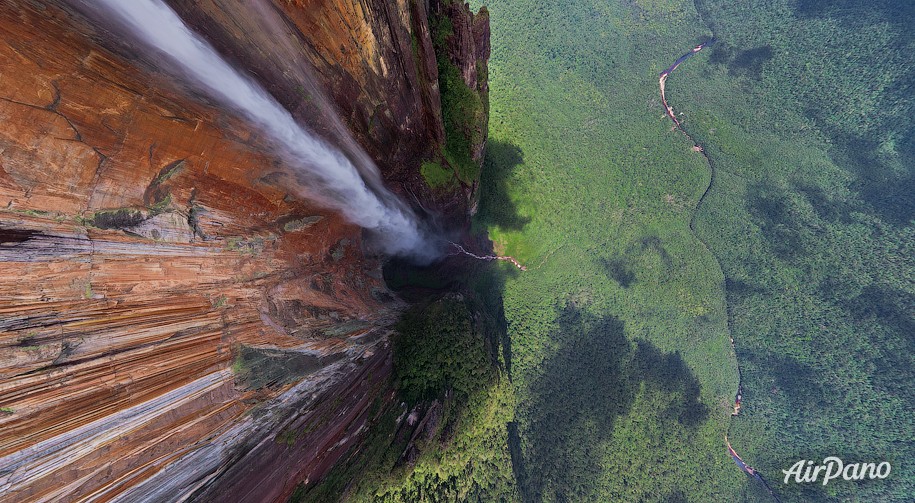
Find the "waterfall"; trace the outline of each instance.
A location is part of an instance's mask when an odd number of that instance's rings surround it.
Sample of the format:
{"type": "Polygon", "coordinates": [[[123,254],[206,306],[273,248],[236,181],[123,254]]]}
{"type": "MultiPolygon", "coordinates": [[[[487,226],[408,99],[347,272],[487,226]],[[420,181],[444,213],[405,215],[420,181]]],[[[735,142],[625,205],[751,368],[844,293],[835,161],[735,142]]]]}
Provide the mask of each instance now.
{"type": "MultiPolygon", "coordinates": [[[[92,13],[110,18],[148,48],[158,52],[171,63],[165,68],[215,101],[237,112],[266,133],[280,157],[292,168],[309,180],[312,196],[320,203],[340,211],[348,220],[373,232],[386,253],[428,260],[434,255],[429,240],[412,211],[395,196],[378,183],[367,185],[363,175],[376,180],[380,179],[377,168],[370,160],[368,169],[362,161],[363,176],[346,155],[296,122],[291,113],[255,81],[235,69],[205,40],[192,31],[174,11],[161,0],[83,0],[100,7],[92,13]]],[[[368,159],[362,151],[361,158],[368,159]]]]}

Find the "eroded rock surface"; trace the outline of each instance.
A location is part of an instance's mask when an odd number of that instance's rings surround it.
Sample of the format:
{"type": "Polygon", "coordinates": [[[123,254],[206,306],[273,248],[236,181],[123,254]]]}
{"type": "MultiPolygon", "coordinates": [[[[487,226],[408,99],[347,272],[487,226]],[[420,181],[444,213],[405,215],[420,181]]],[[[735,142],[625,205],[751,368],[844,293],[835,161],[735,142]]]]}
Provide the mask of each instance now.
{"type": "MultiPolygon", "coordinates": [[[[147,62],[139,49],[95,26],[64,2],[11,0],[0,7],[0,502],[146,500],[261,501],[284,500],[299,482],[318,480],[360,435],[373,401],[394,399],[386,385],[391,366],[387,333],[400,307],[382,283],[378,259],[363,254],[361,230],[308,200],[306,187],[292,187],[257,131],[237,117],[199,99],[147,62]]],[[[240,2],[170,0],[171,5],[228,57],[249,71],[299,118],[346,150],[345,129],[381,168],[385,180],[398,194],[416,196],[425,207],[465,211],[469,200],[455,205],[455,195],[424,192],[418,164],[441,146],[443,134],[436,70],[424,3],[402,0],[277,1],[263,4],[284,21],[277,31],[258,30],[240,2]],[[328,100],[301,85],[296,71],[313,71],[328,100]],[[335,123],[326,106],[339,110],[342,120],[335,123]]],[[[464,36],[485,37],[489,32],[476,25],[460,28],[464,36]]]]}

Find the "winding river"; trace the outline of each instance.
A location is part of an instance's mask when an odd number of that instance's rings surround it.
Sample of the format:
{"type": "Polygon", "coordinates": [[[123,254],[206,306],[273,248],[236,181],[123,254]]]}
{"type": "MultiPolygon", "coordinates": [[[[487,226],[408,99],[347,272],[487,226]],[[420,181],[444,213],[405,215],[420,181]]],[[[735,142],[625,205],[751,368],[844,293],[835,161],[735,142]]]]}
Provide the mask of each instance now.
{"type": "MultiPolygon", "coordinates": [[[[659,84],[661,100],[667,115],[673,122],[677,130],[684,134],[693,145],[693,150],[702,154],[708,164],[711,174],[709,184],[699,199],[693,217],[690,222],[690,229],[695,233],[694,223],[695,217],[715,181],[716,170],[712,161],[705,150],[686,130],[667,100],[665,86],[667,79],[681,64],[695,54],[714,43],[716,39],[714,37],[709,40],[700,44],[679,58],[671,65],[659,74],[659,84]]],[[[746,463],[733,448],[729,441],[728,436],[730,429],[730,424],[725,435],[725,443],[728,454],[742,471],[762,484],[777,503],[781,500],[758,471],[746,463]]],[[[742,397],[742,372],[738,361],[737,367],[738,377],[738,385],[731,416],[736,416],[740,413],[742,397]]],[[[736,356],[736,348],[734,339],[730,335],[730,343],[736,356]]],[[[703,242],[707,250],[711,251],[707,245],[703,242]]]]}

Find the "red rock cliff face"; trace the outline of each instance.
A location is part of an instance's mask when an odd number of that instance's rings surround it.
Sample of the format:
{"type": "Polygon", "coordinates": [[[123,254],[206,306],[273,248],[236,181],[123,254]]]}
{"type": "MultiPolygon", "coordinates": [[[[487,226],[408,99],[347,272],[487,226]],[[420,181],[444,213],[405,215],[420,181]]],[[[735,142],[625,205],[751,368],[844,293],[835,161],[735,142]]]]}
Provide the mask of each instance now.
{"type": "MultiPolygon", "coordinates": [[[[13,0],[0,4],[0,502],[145,500],[270,501],[286,499],[298,482],[316,480],[356,441],[374,400],[394,399],[385,384],[391,366],[387,329],[400,307],[382,284],[379,261],[362,253],[362,232],[337,214],[313,204],[283,184],[274,158],[250,125],[186,91],[144,61],[141,51],[96,27],[64,2],[13,0]]],[[[395,192],[453,213],[466,211],[467,201],[452,194],[431,194],[417,174],[419,163],[441,146],[443,132],[435,66],[424,3],[404,0],[279,1],[265,5],[283,21],[268,37],[237,2],[225,0],[173,1],[168,3],[230,59],[250,71],[292,112],[327,138],[345,143],[341,129],[352,132],[357,142],[343,149],[365,148],[395,192]],[[299,83],[298,71],[312,71],[329,101],[299,83]],[[343,118],[336,124],[328,106],[343,118]]],[[[466,27],[479,39],[480,26],[466,27]]]]}

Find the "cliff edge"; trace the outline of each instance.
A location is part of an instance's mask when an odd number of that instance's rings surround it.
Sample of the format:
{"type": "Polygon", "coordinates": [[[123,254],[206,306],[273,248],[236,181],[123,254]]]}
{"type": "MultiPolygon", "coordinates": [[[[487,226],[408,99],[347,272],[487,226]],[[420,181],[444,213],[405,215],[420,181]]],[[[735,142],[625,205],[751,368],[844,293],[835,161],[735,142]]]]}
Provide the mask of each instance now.
{"type": "MultiPolygon", "coordinates": [[[[285,500],[298,483],[317,481],[359,437],[376,401],[391,401],[389,328],[404,306],[383,285],[380,258],[364,252],[362,230],[285,185],[275,158],[255,128],[170,79],[138,48],[95,25],[68,2],[13,0],[0,5],[0,307],[0,502],[61,501],[285,500]]],[[[234,64],[258,81],[298,119],[349,154],[361,149],[380,167],[386,185],[415,208],[452,226],[465,221],[472,207],[485,140],[485,113],[457,120],[466,143],[456,144],[448,91],[441,91],[440,68],[459,68],[462,84],[484,104],[489,20],[456,3],[397,0],[276,0],[262,3],[283,21],[269,33],[256,29],[245,2],[168,0],[168,4],[234,64]],[[430,184],[422,168],[431,164],[455,174],[449,184],[430,184]],[[435,41],[433,31],[448,23],[453,33],[435,41]],[[309,89],[298,76],[308,71],[320,89],[309,89]],[[477,169],[458,173],[465,153],[477,169]]]]}

